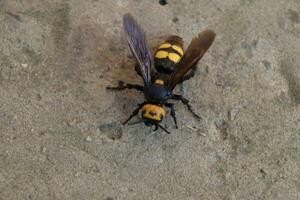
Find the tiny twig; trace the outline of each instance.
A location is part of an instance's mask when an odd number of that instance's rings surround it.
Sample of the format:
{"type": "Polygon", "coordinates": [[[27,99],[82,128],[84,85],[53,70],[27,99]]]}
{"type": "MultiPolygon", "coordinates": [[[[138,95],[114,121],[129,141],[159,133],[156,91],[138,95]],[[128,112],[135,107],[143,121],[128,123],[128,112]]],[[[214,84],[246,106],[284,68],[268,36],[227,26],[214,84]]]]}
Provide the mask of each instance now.
{"type": "Polygon", "coordinates": [[[205,134],[200,131],[202,129],[193,127],[191,125],[185,124],[185,126],[193,131],[198,133],[200,135],[205,137],[207,135],[205,134]]]}
{"type": "Polygon", "coordinates": [[[186,127],[196,132],[198,130],[193,127],[189,125],[185,125],[186,127]]]}

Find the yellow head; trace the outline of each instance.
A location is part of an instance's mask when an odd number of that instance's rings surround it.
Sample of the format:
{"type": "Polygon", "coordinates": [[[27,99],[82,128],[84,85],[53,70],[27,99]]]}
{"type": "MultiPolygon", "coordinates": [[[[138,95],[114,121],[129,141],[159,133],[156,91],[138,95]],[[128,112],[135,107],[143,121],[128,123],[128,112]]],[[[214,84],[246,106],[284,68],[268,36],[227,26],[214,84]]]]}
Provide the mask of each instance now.
{"type": "Polygon", "coordinates": [[[166,116],[166,112],[164,108],[158,105],[152,104],[145,104],[142,108],[142,117],[147,120],[145,123],[146,125],[150,125],[146,122],[154,123],[158,123],[166,116]]]}

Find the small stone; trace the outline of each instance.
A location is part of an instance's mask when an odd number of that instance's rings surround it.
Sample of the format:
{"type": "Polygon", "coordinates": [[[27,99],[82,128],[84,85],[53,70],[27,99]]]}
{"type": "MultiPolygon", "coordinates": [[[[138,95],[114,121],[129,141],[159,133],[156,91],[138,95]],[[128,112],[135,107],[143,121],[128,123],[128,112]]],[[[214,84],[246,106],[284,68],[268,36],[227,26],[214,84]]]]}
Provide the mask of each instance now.
{"type": "Polygon", "coordinates": [[[159,4],[163,6],[167,4],[167,0],[159,0],[159,4]]]}
{"type": "Polygon", "coordinates": [[[74,119],[71,119],[67,121],[66,120],[67,125],[72,127],[73,126],[74,126],[79,123],[80,123],[80,120],[76,118],[72,118],[74,119]]]}
{"type": "Polygon", "coordinates": [[[289,95],[282,91],[278,97],[280,102],[284,104],[288,104],[287,105],[291,103],[291,99],[290,99],[289,95]]]}
{"type": "Polygon", "coordinates": [[[271,67],[271,63],[269,61],[265,60],[262,61],[262,62],[266,70],[269,70],[271,67]]]}
{"type": "Polygon", "coordinates": [[[20,65],[24,68],[27,68],[28,66],[28,64],[27,63],[23,63],[20,65]]]}
{"type": "Polygon", "coordinates": [[[294,10],[289,9],[288,12],[290,21],[292,21],[294,23],[300,23],[300,18],[298,12],[294,10]]]}
{"type": "Polygon", "coordinates": [[[87,136],[86,139],[87,142],[91,142],[92,140],[91,136],[87,136]]]}
{"type": "Polygon", "coordinates": [[[284,174],[280,173],[279,176],[280,178],[284,178],[284,174]]]}
{"type": "Polygon", "coordinates": [[[260,172],[263,178],[265,178],[267,174],[264,169],[260,169],[260,172]]]}
{"type": "Polygon", "coordinates": [[[179,19],[176,17],[175,17],[171,20],[175,23],[177,23],[179,19]]]}
{"type": "Polygon", "coordinates": [[[236,108],[232,108],[229,112],[229,119],[231,120],[235,120],[237,115],[239,112],[239,108],[235,107],[236,108]]]}
{"type": "Polygon", "coordinates": [[[42,153],[45,153],[47,149],[45,148],[47,147],[42,147],[41,149],[42,153]]]}
{"type": "Polygon", "coordinates": [[[37,96],[36,96],[38,101],[42,100],[42,98],[41,94],[37,94],[37,96]]]}

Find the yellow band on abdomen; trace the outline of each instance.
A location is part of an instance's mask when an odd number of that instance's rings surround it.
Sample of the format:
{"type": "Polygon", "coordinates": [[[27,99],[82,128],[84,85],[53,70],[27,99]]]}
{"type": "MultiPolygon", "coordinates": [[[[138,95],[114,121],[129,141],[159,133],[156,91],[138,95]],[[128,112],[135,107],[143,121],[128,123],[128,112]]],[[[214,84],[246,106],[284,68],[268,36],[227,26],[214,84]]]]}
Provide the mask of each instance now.
{"type": "Polygon", "coordinates": [[[166,51],[160,50],[156,52],[155,57],[158,58],[167,58],[169,53],[166,51]]]}
{"type": "Polygon", "coordinates": [[[164,43],[160,45],[158,49],[162,49],[171,47],[171,44],[169,43],[164,43]]]}
{"type": "Polygon", "coordinates": [[[176,53],[169,53],[168,56],[169,59],[175,63],[178,63],[181,58],[180,55],[179,55],[176,53]]]}
{"type": "Polygon", "coordinates": [[[173,47],[171,48],[178,52],[181,56],[183,56],[183,52],[184,53],[182,48],[176,45],[172,45],[171,47],[173,47]]]}

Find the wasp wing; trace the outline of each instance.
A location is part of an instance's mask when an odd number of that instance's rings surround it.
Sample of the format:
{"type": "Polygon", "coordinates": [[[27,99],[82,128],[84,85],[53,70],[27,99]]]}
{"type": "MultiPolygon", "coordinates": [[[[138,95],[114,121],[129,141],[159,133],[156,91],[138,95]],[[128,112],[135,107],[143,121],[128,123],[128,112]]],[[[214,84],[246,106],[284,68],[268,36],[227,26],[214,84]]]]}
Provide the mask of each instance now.
{"type": "Polygon", "coordinates": [[[128,13],[124,15],[123,20],[123,30],[125,34],[126,39],[133,55],[134,55],[138,63],[139,67],[139,71],[141,72],[144,82],[145,85],[151,83],[151,74],[150,70],[151,66],[151,55],[149,52],[148,46],[147,46],[145,38],[145,34],[141,27],[139,25],[133,18],[129,13],[128,13]]]}
{"type": "Polygon", "coordinates": [[[170,89],[174,89],[176,85],[180,82],[185,74],[201,59],[205,52],[206,52],[213,42],[215,37],[215,33],[210,30],[206,30],[200,33],[199,33],[197,37],[193,38],[191,42],[180,61],[179,62],[175,70],[170,79],[169,83],[169,87],[170,89]]]}

